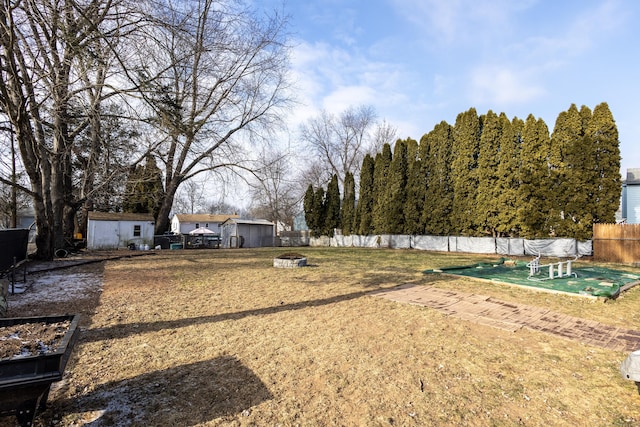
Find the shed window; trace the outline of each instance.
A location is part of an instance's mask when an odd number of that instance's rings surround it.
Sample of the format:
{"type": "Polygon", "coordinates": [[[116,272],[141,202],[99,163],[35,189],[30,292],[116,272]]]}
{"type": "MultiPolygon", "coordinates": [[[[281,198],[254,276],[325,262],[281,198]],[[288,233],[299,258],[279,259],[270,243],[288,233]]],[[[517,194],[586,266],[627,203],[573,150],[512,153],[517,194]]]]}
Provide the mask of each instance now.
{"type": "Polygon", "coordinates": [[[134,225],[133,234],[134,237],[140,237],[141,235],[141,226],[139,225],[134,225]]]}

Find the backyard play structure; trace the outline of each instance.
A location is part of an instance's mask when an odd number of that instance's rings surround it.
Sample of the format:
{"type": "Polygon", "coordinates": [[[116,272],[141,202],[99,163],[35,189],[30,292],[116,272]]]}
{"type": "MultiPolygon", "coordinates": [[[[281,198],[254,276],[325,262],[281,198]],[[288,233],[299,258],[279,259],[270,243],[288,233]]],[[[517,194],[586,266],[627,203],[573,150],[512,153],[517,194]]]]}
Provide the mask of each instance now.
{"type": "Polygon", "coordinates": [[[529,275],[526,279],[535,281],[552,280],[556,278],[571,277],[577,278],[577,274],[572,271],[572,265],[573,261],[577,261],[578,257],[576,256],[573,260],[569,260],[565,262],[560,261],[556,263],[550,263],[543,265],[540,264],[540,254],[538,256],[526,265],[529,267],[529,275]],[[541,269],[543,269],[548,268],[548,275],[546,276],[541,275],[541,269]]]}
{"type": "Polygon", "coordinates": [[[493,262],[483,262],[470,265],[446,267],[430,270],[425,270],[424,273],[439,273],[525,287],[550,292],[571,294],[595,298],[616,298],[620,293],[640,282],[640,275],[596,266],[586,265],[576,266],[579,257],[570,259],[544,262],[539,255],[529,262],[501,258],[493,262]]]}

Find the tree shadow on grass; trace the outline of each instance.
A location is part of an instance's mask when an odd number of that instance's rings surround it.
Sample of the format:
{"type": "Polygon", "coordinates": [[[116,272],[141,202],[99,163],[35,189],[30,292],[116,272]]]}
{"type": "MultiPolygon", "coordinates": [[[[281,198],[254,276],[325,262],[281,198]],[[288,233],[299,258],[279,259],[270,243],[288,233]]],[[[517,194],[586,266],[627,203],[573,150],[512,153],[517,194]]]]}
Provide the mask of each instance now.
{"type": "Polygon", "coordinates": [[[156,332],[168,329],[174,329],[192,326],[231,320],[239,320],[247,317],[256,316],[262,316],[284,312],[322,306],[352,300],[367,295],[371,291],[361,291],[351,293],[313,300],[302,301],[294,303],[282,303],[276,306],[245,310],[236,312],[218,314],[165,321],[148,322],[124,324],[120,324],[101,328],[90,329],[83,331],[80,340],[82,342],[91,342],[104,340],[117,339],[148,332],[156,332]]]}
{"type": "Polygon", "coordinates": [[[208,422],[219,417],[229,417],[234,418],[242,414],[248,416],[252,407],[274,398],[266,386],[253,372],[234,357],[222,356],[208,360],[143,374],[133,378],[101,385],[87,394],[52,403],[50,410],[68,418],[83,418],[86,426],[125,426],[178,425],[189,426],[208,422]]]}

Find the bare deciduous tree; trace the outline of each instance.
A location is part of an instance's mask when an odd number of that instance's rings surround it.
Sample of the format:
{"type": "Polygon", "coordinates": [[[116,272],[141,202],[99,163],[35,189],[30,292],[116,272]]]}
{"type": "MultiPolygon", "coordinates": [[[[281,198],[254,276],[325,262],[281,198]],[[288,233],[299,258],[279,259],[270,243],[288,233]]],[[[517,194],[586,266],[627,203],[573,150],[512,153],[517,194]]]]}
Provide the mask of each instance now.
{"type": "Polygon", "coordinates": [[[253,178],[248,181],[252,200],[250,211],[254,217],[263,218],[290,229],[293,225],[294,218],[301,210],[300,205],[303,195],[298,181],[293,175],[289,155],[278,151],[265,149],[256,164],[252,169],[253,178]]]}
{"type": "Polygon", "coordinates": [[[90,123],[90,117],[97,118],[91,112],[103,98],[103,94],[94,91],[93,97],[87,95],[88,91],[106,87],[100,72],[83,74],[81,64],[105,61],[104,51],[114,52],[120,38],[126,33],[128,24],[139,15],[127,8],[126,0],[97,0],[89,2],[70,0],[1,0],[0,5],[0,107],[15,134],[24,167],[29,177],[36,216],[38,257],[52,258],[55,248],[64,246],[65,235],[73,233],[66,220],[65,211],[71,212],[78,206],[72,191],[74,171],[73,159],[74,145],[78,134],[97,123],[90,123]],[[85,102],[92,99],[93,104],[85,102]]]}
{"type": "Polygon", "coordinates": [[[187,213],[192,214],[201,213],[205,207],[205,200],[204,190],[206,186],[194,180],[191,180],[184,183],[175,198],[174,206],[177,213],[187,213]]]}
{"type": "Polygon", "coordinates": [[[156,223],[156,232],[165,232],[176,192],[182,183],[202,174],[218,169],[232,167],[239,163],[237,144],[253,141],[274,127],[287,104],[288,48],[286,44],[285,21],[278,13],[261,19],[251,10],[240,8],[240,2],[228,0],[186,0],[158,10],[159,19],[169,20],[168,25],[157,29],[144,51],[147,80],[142,82],[147,90],[147,98],[154,124],[161,138],[157,151],[164,164],[166,196],[156,223]]]}
{"type": "Polygon", "coordinates": [[[116,210],[111,197],[116,187],[122,187],[123,172],[153,151],[164,164],[166,195],[156,227],[164,232],[168,225],[168,216],[177,190],[182,183],[204,172],[226,167],[237,163],[235,143],[253,140],[259,130],[270,129],[277,121],[281,107],[286,105],[287,48],[284,19],[278,15],[262,20],[235,0],[199,0],[175,2],[135,2],[128,0],[0,0],[0,109],[16,139],[31,188],[21,187],[32,195],[36,212],[38,256],[49,259],[73,232],[77,209],[97,207],[116,210]],[[135,131],[124,122],[152,117],[145,125],[139,121],[135,131]]]}
{"type": "Polygon", "coordinates": [[[395,129],[384,121],[380,124],[377,123],[377,116],[372,106],[363,105],[356,107],[351,107],[336,116],[326,111],[322,111],[319,115],[310,119],[300,127],[301,139],[318,158],[312,162],[308,172],[311,185],[325,185],[334,174],[338,176],[341,187],[347,172],[351,172],[354,176],[358,176],[363,159],[366,154],[375,154],[389,139],[395,137],[395,129]]]}

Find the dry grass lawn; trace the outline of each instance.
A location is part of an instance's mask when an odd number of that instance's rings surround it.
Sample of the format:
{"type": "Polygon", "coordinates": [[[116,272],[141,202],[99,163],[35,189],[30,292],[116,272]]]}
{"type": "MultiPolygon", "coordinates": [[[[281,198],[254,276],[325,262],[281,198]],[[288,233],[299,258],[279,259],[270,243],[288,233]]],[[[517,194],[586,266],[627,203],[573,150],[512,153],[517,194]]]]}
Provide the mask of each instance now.
{"type": "Polygon", "coordinates": [[[599,348],[525,329],[512,333],[448,317],[433,309],[397,303],[369,295],[371,291],[406,283],[434,285],[539,306],[612,325],[640,330],[640,287],[633,288],[615,301],[606,302],[535,292],[509,286],[434,275],[422,275],[423,269],[478,262],[489,257],[429,253],[418,251],[327,248],[300,248],[311,266],[297,269],[273,269],[273,257],[284,252],[282,248],[253,250],[165,251],[154,255],[111,261],[104,264],[102,292],[66,304],[30,306],[36,315],[73,311],[84,313],[83,331],[67,368],[66,378],[50,393],[48,410],[39,416],[36,425],[81,426],[418,426],[441,425],[494,426],[623,426],[640,425],[640,396],[633,382],[622,380],[618,368],[627,354],[599,348]]]}

